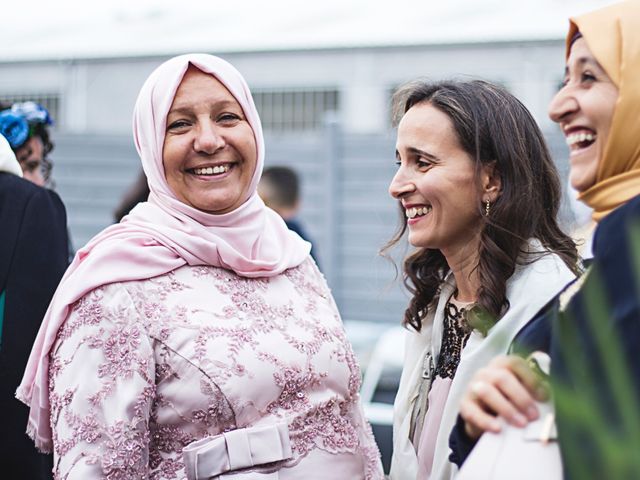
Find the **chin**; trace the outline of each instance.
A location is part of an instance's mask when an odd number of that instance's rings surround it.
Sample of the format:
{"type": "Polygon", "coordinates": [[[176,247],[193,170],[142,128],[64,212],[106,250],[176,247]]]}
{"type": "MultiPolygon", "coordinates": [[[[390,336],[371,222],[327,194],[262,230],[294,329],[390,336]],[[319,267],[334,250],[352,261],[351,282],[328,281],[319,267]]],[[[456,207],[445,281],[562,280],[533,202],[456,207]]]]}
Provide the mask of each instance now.
{"type": "Polygon", "coordinates": [[[408,240],[409,244],[415,248],[419,248],[432,249],[431,242],[428,241],[428,239],[421,238],[420,236],[415,236],[409,235],[408,240]]]}
{"type": "Polygon", "coordinates": [[[584,178],[584,175],[580,176],[581,175],[570,175],[570,181],[571,185],[578,193],[582,193],[592,187],[595,183],[595,179],[584,178]]]}

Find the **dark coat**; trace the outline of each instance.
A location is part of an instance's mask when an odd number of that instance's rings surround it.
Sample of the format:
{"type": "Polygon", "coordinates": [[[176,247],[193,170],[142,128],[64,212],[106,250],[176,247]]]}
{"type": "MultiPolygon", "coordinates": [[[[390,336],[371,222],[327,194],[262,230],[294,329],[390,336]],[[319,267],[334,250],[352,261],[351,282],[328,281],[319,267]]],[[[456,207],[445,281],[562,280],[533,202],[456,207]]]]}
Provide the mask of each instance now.
{"type": "MultiPolygon", "coordinates": [[[[614,437],[618,443],[617,451],[631,444],[621,434],[636,415],[640,398],[640,362],[638,353],[640,342],[640,246],[640,196],[637,196],[605,217],[599,224],[594,237],[594,256],[588,272],[576,294],[569,301],[565,310],[552,324],[551,347],[552,373],[558,383],[567,388],[580,404],[589,403],[589,419],[602,417],[604,427],[596,432],[589,431],[582,420],[572,420],[576,406],[573,400],[563,409],[557,400],[557,417],[558,433],[565,466],[565,478],[631,478],[629,473],[614,473],[607,464],[611,459],[606,459],[598,442],[605,435],[614,437]],[[623,396],[616,386],[615,377],[619,377],[624,389],[628,389],[634,398],[631,403],[631,415],[625,412],[618,401],[623,396]],[[637,229],[638,238],[632,239],[633,229],[637,229]],[[620,365],[615,362],[619,355],[620,365]]],[[[640,431],[640,424],[634,424],[635,431],[640,431]]],[[[635,448],[639,447],[635,438],[635,448]]]]}
{"type": "Polygon", "coordinates": [[[25,433],[28,413],[28,408],[15,398],[15,391],[21,379],[34,340],[49,303],[68,263],[68,240],[65,209],[58,195],[11,174],[0,172],[0,294],[4,292],[4,307],[0,343],[0,412],[3,432],[0,438],[0,467],[3,477],[28,479],[51,478],[51,457],[37,453],[34,444],[25,433]]]}

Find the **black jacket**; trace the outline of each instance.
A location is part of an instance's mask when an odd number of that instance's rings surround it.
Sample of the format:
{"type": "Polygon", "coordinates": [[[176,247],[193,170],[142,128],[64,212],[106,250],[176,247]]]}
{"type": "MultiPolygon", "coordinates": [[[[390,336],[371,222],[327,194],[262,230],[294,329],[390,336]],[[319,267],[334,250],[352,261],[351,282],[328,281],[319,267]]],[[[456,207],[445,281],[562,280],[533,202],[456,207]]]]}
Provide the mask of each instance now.
{"type": "Polygon", "coordinates": [[[0,294],[4,293],[4,307],[0,343],[0,412],[2,427],[0,439],[0,467],[3,477],[32,479],[51,478],[51,457],[38,454],[33,443],[25,434],[28,408],[15,398],[15,391],[21,379],[33,342],[52,296],[67,266],[68,258],[68,240],[65,209],[58,195],[11,174],[0,172],[0,294]]]}

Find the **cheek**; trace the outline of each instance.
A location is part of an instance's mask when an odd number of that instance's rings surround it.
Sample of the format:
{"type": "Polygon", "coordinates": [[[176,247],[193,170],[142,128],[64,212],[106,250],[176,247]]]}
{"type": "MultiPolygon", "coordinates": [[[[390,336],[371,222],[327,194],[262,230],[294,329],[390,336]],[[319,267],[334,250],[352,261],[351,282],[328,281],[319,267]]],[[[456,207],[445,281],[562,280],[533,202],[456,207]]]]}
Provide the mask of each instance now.
{"type": "Polygon", "coordinates": [[[417,189],[428,198],[431,198],[434,203],[453,204],[462,204],[469,203],[471,197],[475,199],[477,191],[473,174],[469,174],[462,172],[455,172],[450,170],[445,172],[428,172],[415,182],[417,189]]]}
{"type": "Polygon", "coordinates": [[[246,171],[246,175],[252,178],[255,172],[257,165],[257,147],[255,141],[252,130],[250,138],[245,140],[242,150],[243,150],[242,154],[246,163],[248,167],[246,171]]]}
{"type": "Polygon", "coordinates": [[[180,152],[179,143],[174,140],[166,140],[163,146],[162,158],[163,160],[163,169],[165,176],[167,179],[179,173],[180,161],[180,152]]]}

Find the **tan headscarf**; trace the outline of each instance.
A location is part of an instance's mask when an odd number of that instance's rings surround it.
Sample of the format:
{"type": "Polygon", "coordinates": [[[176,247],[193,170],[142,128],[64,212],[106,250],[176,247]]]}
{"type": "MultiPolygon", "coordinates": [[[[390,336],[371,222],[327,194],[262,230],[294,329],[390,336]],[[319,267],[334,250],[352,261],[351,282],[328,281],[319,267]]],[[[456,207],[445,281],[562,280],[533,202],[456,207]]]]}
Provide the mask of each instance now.
{"type": "Polygon", "coordinates": [[[593,219],[599,221],[615,209],[640,193],[640,0],[628,0],[570,19],[571,23],[567,39],[566,55],[569,55],[572,40],[577,31],[581,33],[594,56],[618,88],[619,93],[607,142],[599,156],[600,160],[594,185],[582,193],[578,198],[594,209],[593,219]]]}

